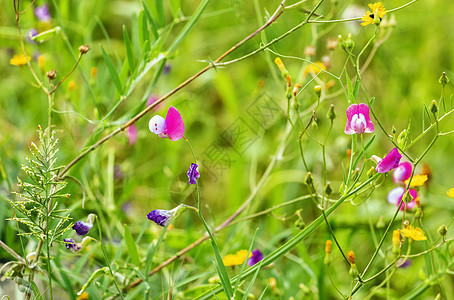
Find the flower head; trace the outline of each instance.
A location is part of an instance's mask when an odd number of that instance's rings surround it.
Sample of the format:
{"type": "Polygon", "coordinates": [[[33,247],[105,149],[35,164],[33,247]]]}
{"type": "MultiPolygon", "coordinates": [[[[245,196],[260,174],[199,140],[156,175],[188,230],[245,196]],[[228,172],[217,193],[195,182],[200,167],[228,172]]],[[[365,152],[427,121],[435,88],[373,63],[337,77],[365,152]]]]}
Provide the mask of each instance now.
{"type": "Polygon", "coordinates": [[[149,122],[149,127],[150,131],[156,134],[161,138],[169,138],[173,141],[176,141],[182,138],[184,134],[185,128],[182,118],[180,114],[177,109],[172,106],[170,106],[165,119],[158,115],[153,116],[149,122]]]}
{"type": "Polygon", "coordinates": [[[134,125],[132,125],[128,127],[127,131],[128,141],[129,145],[133,145],[137,142],[138,136],[138,130],[136,126],[134,125]]]}
{"type": "Polygon", "coordinates": [[[93,219],[95,215],[90,213],[87,219],[87,222],[78,221],[74,224],[72,228],[75,230],[78,236],[85,235],[88,233],[93,226],[93,219]]]}
{"type": "Polygon", "coordinates": [[[323,70],[324,71],[326,71],[326,66],[321,62],[313,62],[315,63],[310,63],[310,64],[306,66],[303,72],[303,76],[305,76],[311,73],[317,74],[323,70]]]}
{"type": "Polygon", "coordinates": [[[252,266],[259,262],[263,259],[263,255],[259,249],[256,249],[252,251],[252,255],[250,257],[248,261],[248,265],[251,266],[252,266]]]}
{"type": "Polygon", "coordinates": [[[29,60],[31,59],[30,56],[26,56],[22,54],[20,55],[14,55],[13,58],[10,59],[10,63],[11,65],[22,66],[26,64],[27,63],[27,59],[29,60]]]}
{"type": "Polygon", "coordinates": [[[37,42],[33,40],[33,37],[37,35],[39,33],[37,29],[35,28],[30,29],[27,33],[27,38],[26,38],[29,43],[33,44],[37,44],[37,42]]]}
{"type": "Polygon", "coordinates": [[[412,169],[412,164],[408,162],[401,162],[395,169],[393,173],[393,181],[397,184],[403,185],[405,181],[411,177],[412,169]]]}
{"type": "Polygon", "coordinates": [[[243,264],[246,259],[252,256],[251,252],[248,257],[248,251],[246,250],[240,250],[235,254],[231,254],[227,255],[223,258],[223,262],[225,266],[232,266],[239,265],[243,264]]]}
{"type": "Polygon", "coordinates": [[[197,179],[201,176],[200,175],[198,171],[198,165],[194,163],[191,163],[191,165],[187,173],[187,175],[189,179],[189,184],[195,184],[197,183],[197,179]]]}
{"type": "Polygon", "coordinates": [[[411,183],[410,180],[409,179],[404,182],[406,186],[410,182],[410,187],[415,187],[423,185],[428,179],[428,176],[426,175],[416,175],[411,179],[411,183]]]}
{"type": "Polygon", "coordinates": [[[448,190],[447,193],[448,196],[454,199],[454,188],[452,188],[448,190]]]}
{"type": "Polygon", "coordinates": [[[369,8],[373,11],[372,12],[368,11],[365,14],[362,18],[364,22],[360,25],[365,26],[369,24],[379,24],[384,16],[387,12],[381,2],[377,2],[373,4],[368,4],[369,8]]]}
{"type": "Polygon", "coordinates": [[[393,169],[397,167],[402,156],[399,152],[397,148],[395,148],[390,151],[388,155],[386,155],[383,159],[379,159],[379,161],[377,165],[376,170],[378,173],[386,173],[393,169]]]}
{"type": "Polygon", "coordinates": [[[351,135],[355,133],[358,134],[366,133],[370,133],[374,132],[374,126],[369,116],[369,108],[366,104],[360,103],[362,104],[353,104],[348,107],[346,112],[347,116],[347,121],[345,129],[345,133],[351,135]]]}
{"type": "Polygon", "coordinates": [[[410,225],[407,228],[403,228],[401,231],[402,235],[416,241],[424,240],[428,239],[425,236],[423,231],[419,228],[418,227],[414,227],[410,225]]]}
{"type": "Polygon", "coordinates": [[[147,218],[152,221],[156,223],[157,225],[162,226],[164,227],[168,225],[173,218],[177,216],[181,213],[186,209],[186,205],[181,204],[180,205],[171,210],[168,210],[156,209],[147,214],[147,218]]]}
{"type": "Polygon", "coordinates": [[[48,22],[51,20],[51,16],[49,12],[49,4],[47,3],[44,4],[35,8],[34,11],[36,17],[42,22],[48,22]]]}
{"type": "Polygon", "coordinates": [[[75,242],[74,239],[70,238],[62,240],[65,242],[66,249],[70,250],[74,252],[76,252],[80,250],[81,249],[80,245],[75,242]]]}
{"type": "MultiPolygon", "coordinates": [[[[400,207],[400,211],[405,209],[405,203],[400,206],[405,191],[405,188],[401,187],[396,187],[389,192],[387,198],[388,202],[395,205],[400,207]]],[[[415,200],[418,196],[416,190],[410,188],[409,193],[412,198],[412,201],[408,202],[406,205],[407,210],[409,210],[413,209],[415,205],[416,205],[415,200]]]]}

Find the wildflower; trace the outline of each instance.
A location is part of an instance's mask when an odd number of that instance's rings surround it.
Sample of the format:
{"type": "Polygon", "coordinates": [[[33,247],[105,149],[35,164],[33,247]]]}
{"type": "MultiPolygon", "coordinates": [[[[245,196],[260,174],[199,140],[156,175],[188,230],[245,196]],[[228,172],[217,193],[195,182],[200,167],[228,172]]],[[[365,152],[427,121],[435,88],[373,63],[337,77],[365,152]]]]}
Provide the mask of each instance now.
{"type": "Polygon", "coordinates": [[[346,112],[347,116],[347,121],[345,129],[345,133],[351,135],[355,133],[358,134],[366,133],[370,133],[374,132],[374,126],[369,116],[369,108],[366,104],[360,103],[362,104],[353,104],[348,107],[346,112]]]}
{"type": "Polygon", "coordinates": [[[97,67],[91,67],[90,72],[92,80],[93,78],[94,80],[97,74],[97,67]]]}
{"type": "Polygon", "coordinates": [[[428,176],[426,175],[416,175],[411,179],[411,183],[410,180],[409,179],[404,182],[406,186],[410,182],[410,187],[417,187],[422,185],[428,180],[428,176]]]}
{"type": "Polygon", "coordinates": [[[305,56],[309,56],[310,57],[315,56],[316,52],[316,47],[312,45],[310,45],[305,47],[304,52],[305,56]]]}
{"type": "Polygon", "coordinates": [[[365,26],[369,24],[380,24],[381,21],[384,16],[387,12],[381,2],[377,2],[373,4],[368,4],[369,8],[373,11],[372,12],[368,11],[365,14],[361,19],[365,22],[361,23],[361,26],[365,26]]]}
{"type": "Polygon", "coordinates": [[[68,90],[69,92],[73,91],[76,87],[76,82],[74,80],[70,80],[68,84],[68,90]]]}
{"type": "Polygon", "coordinates": [[[392,241],[393,245],[393,253],[398,254],[399,254],[400,250],[401,234],[399,230],[394,230],[393,233],[392,241]]]}
{"type": "Polygon", "coordinates": [[[405,180],[409,179],[411,177],[412,169],[412,164],[408,162],[401,162],[395,169],[393,173],[393,181],[397,184],[404,184],[405,180]]]}
{"type": "MultiPolygon", "coordinates": [[[[404,197],[405,188],[401,187],[396,187],[389,192],[387,198],[388,202],[397,206],[400,206],[400,210],[404,210],[405,206],[405,204],[400,205],[402,201],[403,195],[404,197]]],[[[407,203],[406,202],[406,206],[407,210],[411,210],[415,205],[415,199],[418,198],[417,194],[417,190],[411,189],[410,188],[409,193],[412,199],[413,200],[407,203]]]]}
{"type": "Polygon", "coordinates": [[[169,138],[173,141],[176,141],[182,138],[184,134],[185,128],[182,118],[180,114],[177,109],[172,106],[170,106],[165,119],[158,115],[152,117],[149,122],[149,127],[150,131],[156,134],[161,138],[169,138]]]}
{"type": "Polygon", "coordinates": [[[371,159],[378,161],[377,168],[376,166],[376,171],[379,173],[386,173],[393,169],[397,167],[402,156],[399,152],[397,148],[395,148],[390,151],[388,155],[387,155],[382,159],[379,158],[374,155],[371,159]]]}
{"type": "Polygon", "coordinates": [[[248,260],[248,265],[251,266],[252,266],[259,262],[263,259],[263,255],[259,249],[254,249],[252,252],[252,254],[248,260]]]}
{"type": "Polygon", "coordinates": [[[411,265],[411,261],[410,259],[402,258],[397,261],[397,267],[400,268],[405,268],[410,266],[411,265]]]}
{"type": "Polygon", "coordinates": [[[448,196],[454,199],[454,188],[452,188],[448,190],[447,193],[448,196]]]}
{"type": "Polygon", "coordinates": [[[138,136],[138,130],[136,126],[134,125],[132,125],[128,127],[127,135],[128,137],[128,141],[129,145],[133,145],[137,142],[138,136]]]}
{"type": "Polygon", "coordinates": [[[56,78],[57,74],[56,70],[54,69],[55,70],[48,71],[46,74],[47,78],[50,80],[54,80],[56,78]]]}
{"type": "Polygon", "coordinates": [[[355,264],[355,255],[353,251],[352,250],[347,253],[347,257],[349,261],[351,264],[355,264]]]}
{"type": "Polygon", "coordinates": [[[197,179],[201,176],[200,175],[198,171],[198,165],[194,163],[191,163],[191,165],[187,173],[187,175],[189,179],[189,184],[195,184],[197,183],[197,179]]]}
{"type": "Polygon", "coordinates": [[[35,28],[30,29],[27,33],[27,38],[26,38],[29,43],[33,44],[37,44],[37,42],[33,40],[34,39],[32,38],[38,34],[38,30],[35,28]]]}
{"type": "Polygon", "coordinates": [[[89,299],[89,294],[85,291],[77,297],[77,300],[85,300],[89,299]]]}
{"type": "Polygon", "coordinates": [[[51,20],[51,16],[49,12],[49,4],[47,3],[44,4],[35,8],[34,11],[35,15],[38,19],[39,21],[44,22],[48,22],[51,20]]]}
{"type": "Polygon", "coordinates": [[[321,62],[313,62],[315,63],[310,63],[310,64],[306,66],[303,72],[303,76],[305,76],[311,73],[317,74],[323,70],[324,71],[326,71],[326,69],[325,65],[321,62]]]}
{"type": "Polygon", "coordinates": [[[70,250],[74,252],[76,252],[80,250],[81,249],[80,245],[75,242],[74,239],[70,238],[62,240],[65,242],[66,249],[70,250]]]}
{"type": "Polygon", "coordinates": [[[416,227],[410,225],[410,226],[407,227],[402,229],[401,231],[402,235],[416,241],[426,240],[427,239],[424,234],[424,233],[420,228],[416,227]]]}
{"type": "Polygon", "coordinates": [[[282,61],[278,56],[274,61],[277,66],[281,72],[284,77],[288,74],[288,72],[285,67],[285,66],[282,61]]]}
{"type": "Polygon", "coordinates": [[[10,59],[10,63],[11,65],[22,66],[28,63],[26,61],[31,59],[30,56],[26,56],[22,54],[20,55],[14,55],[13,58],[10,59]]]}
{"type": "Polygon", "coordinates": [[[91,49],[89,45],[82,45],[78,48],[80,50],[78,51],[82,54],[85,54],[91,49]]]}
{"type": "Polygon", "coordinates": [[[225,266],[232,266],[239,265],[243,264],[246,259],[252,256],[250,253],[248,257],[248,251],[246,250],[240,250],[235,254],[231,254],[227,255],[223,258],[223,262],[225,266]]]}
{"type": "Polygon", "coordinates": [[[87,217],[87,222],[78,221],[74,224],[72,228],[75,230],[78,236],[85,235],[88,233],[93,226],[93,220],[95,216],[94,214],[89,214],[88,219],[87,217]]]}
{"type": "Polygon", "coordinates": [[[439,227],[438,232],[443,238],[446,236],[448,230],[446,226],[447,225],[443,225],[439,227]]]}
{"type": "Polygon", "coordinates": [[[349,273],[352,277],[355,277],[359,275],[355,262],[355,255],[353,251],[349,251],[347,254],[347,256],[348,260],[351,264],[350,268],[349,273]]]}
{"type": "Polygon", "coordinates": [[[187,208],[184,204],[180,204],[180,205],[171,210],[168,210],[156,209],[147,214],[147,218],[152,221],[156,223],[157,225],[162,226],[164,227],[168,225],[173,218],[177,216],[181,213],[187,208]]]}
{"type": "Polygon", "coordinates": [[[45,59],[43,55],[39,55],[38,58],[38,64],[39,68],[44,69],[45,65],[45,59]]]}
{"type": "Polygon", "coordinates": [[[331,250],[332,242],[331,240],[327,240],[325,244],[325,253],[324,264],[329,265],[332,263],[331,253],[332,249],[331,250]]]}

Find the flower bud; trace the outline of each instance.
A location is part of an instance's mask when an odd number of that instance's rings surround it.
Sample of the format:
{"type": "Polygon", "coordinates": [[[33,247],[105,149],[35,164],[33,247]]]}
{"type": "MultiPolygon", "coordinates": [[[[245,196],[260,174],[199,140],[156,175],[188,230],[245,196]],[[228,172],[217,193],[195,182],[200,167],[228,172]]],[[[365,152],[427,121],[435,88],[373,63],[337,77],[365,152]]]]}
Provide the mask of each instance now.
{"type": "Polygon", "coordinates": [[[317,120],[318,119],[314,118],[311,124],[312,128],[312,129],[317,130],[318,128],[317,120]]]}
{"type": "Polygon", "coordinates": [[[399,230],[394,230],[393,233],[392,241],[393,245],[393,250],[392,250],[397,256],[400,253],[400,249],[401,235],[399,230]]]}
{"type": "Polygon", "coordinates": [[[352,35],[353,34],[349,33],[346,41],[345,42],[345,49],[347,52],[351,52],[352,48],[353,50],[354,45],[353,38],[352,40],[352,35]]]}
{"type": "Polygon", "coordinates": [[[449,84],[449,79],[446,74],[446,72],[443,72],[440,78],[439,79],[439,83],[443,85],[443,86],[447,84],[448,82],[449,84]]]}
{"type": "Polygon", "coordinates": [[[55,69],[54,70],[48,71],[47,74],[46,73],[48,79],[50,80],[54,80],[56,77],[57,73],[55,69]]]}
{"type": "Polygon", "coordinates": [[[331,195],[333,190],[332,190],[330,182],[327,182],[327,183],[324,188],[324,191],[325,195],[329,196],[331,195]]]}
{"type": "Polygon", "coordinates": [[[438,112],[438,108],[435,100],[432,100],[431,106],[430,107],[430,111],[434,114],[438,112]]]}
{"type": "Polygon", "coordinates": [[[307,185],[312,185],[313,183],[313,178],[311,172],[307,172],[307,173],[304,179],[304,183],[307,185]]]}
{"type": "Polygon", "coordinates": [[[351,249],[347,254],[348,261],[352,264],[355,264],[355,255],[353,251],[351,249]]]}
{"type": "Polygon", "coordinates": [[[320,97],[322,88],[321,85],[316,85],[314,88],[315,94],[316,92],[317,97],[320,97]]]}
{"type": "Polygon", "coordinates": [[[90,50],[90,46],[88,45],[83,45],[79,47],[79,50],[81,54],[85,54],[90,50]]]}
{"type": "Polygon", "coordinates": [[[331,253],[332,249],[331,248],[332,242],[331,240],[327,240],[325,244],[325,253],[324,264],[326,265],[330,265],[332,262],[331,253]]]}
{"type": "Polygon", "coordinates": [[[327,42],[326,46],[328,50],[332,51],[336,48],[338,44],[338,40],[330,38],[327,41],[327,42]]]}
{"type": "Polygon", "coordinates": [[[295,85],[292,91],[293,96],[296,97],[297,94],[300,88],[302,87],[301,84],[295,84],[295,85]]]}
{"type": "Polygon", "coordinates": [[[402,200],[406,203],[410,203],[413,199],[413,198],[410,193],[408,189],[407,192],[406,190],[402,197],[402,200]]]}
{"type": "Polygon", "coordinates": [[[331,120],[332,121],[336,118],[336,114],[334,110],[334,106],[335,105],[331,104],[330,108],[327,114],[327,118],[331,120]]]}
{"type": "Polygon", "coordinates": [[[305,57],[306,56],[311,57],[315,56],[316,52],[316,50],[315,46],[311,45],[310,46],[306,46],[304,50],[305,57]]]}
{"type": "Polygon", "coordinates": [[[274,277],[270,277],[269,280],[269,284],[272,290],[275,290],[277,286],[277,283],[275,278],[274,277]]]}
{"type": "Polygon", "coordinates": [[[286,79],[287,87],[290,88],[292,84],[292,80],[290,75],[286,75],[286,79]]]}
{"type": "Polygon", "coordinates": [[[440,236],[444,238],[446,235],[448,230],[446,226],[444,225],[443,225],[439,227],[438,232],[440,235],[440,236]]]}
{"type": "Polygon", "coordinates": [[[274,62],[275,62],[275,63],[281,72],[281,74],[284,78],[288,75],[288,71],[286,70],[285,66],[282,61],[279,57],[277,57],[274,62]]]}

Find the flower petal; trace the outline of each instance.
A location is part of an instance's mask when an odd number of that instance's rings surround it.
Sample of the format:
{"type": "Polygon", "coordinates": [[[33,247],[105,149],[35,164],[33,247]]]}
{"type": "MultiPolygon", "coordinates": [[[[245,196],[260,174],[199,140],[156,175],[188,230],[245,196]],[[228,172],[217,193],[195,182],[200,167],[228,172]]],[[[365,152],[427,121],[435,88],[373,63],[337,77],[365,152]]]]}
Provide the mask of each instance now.
{"type": "Polygon", "coordinates": [[[366,104],[362,103],[358,105],[357,112],[358,114],[362,114],[364,116],[366,123],[365,133],[370,133],[374,132],[374,126],[370,118],[369,113],[369,108],[366,104]]]}
{"type": "Polygon", "coordinates": [[[180,114],[177,109],[172,106],[170,106],[168,111],[167,114],[165,121],[166,126],[165,131],[168,135],[172,141],[176,141],[182,138],[184,134],[185,130],[185,128],[184,123],[180,114]]]}
{"type": "Polygon", "coordinates": [[[349,106],[346,111],[347,117],[347,122],[345,128],[345,133],[351,135],[355,133],[354,129],[351,126],[353,116],[357,114],[358,105],[357,104],[353,104],[349,106]]]}
{"type": "Polygon", "coordinates": [[[403,194],[405,190],[403,187],[397,187],[393,189],[388,193],[387,200],[388,202],[395,205],[400,201],[403,194]]]}
{"type": "Polygon", "coordinates": [[[162,117],[158,115],[156,115],[152,117],[149,122],[149,130],[154,133],[160,135],[158,134],[162,134],[166,128],[165,119],[162,117]]]}
{"type": "Polygon", "coordinates": [[[397,167],[402,156],[399,152],[397,148],[393,148],[390,152],[386,157],[382,159],[378,165],[377,164],[376,171],[379,173],[386,173],[393,169],[397,167]]]}
{"type": "Polygon", "coordinates": [[[393,181],[397,184],[404,184],[404,181],[410,178],[411,177],[412,169],[412,164],[408,162],[401,162],[394,171],[393,174],[393,181]]]}

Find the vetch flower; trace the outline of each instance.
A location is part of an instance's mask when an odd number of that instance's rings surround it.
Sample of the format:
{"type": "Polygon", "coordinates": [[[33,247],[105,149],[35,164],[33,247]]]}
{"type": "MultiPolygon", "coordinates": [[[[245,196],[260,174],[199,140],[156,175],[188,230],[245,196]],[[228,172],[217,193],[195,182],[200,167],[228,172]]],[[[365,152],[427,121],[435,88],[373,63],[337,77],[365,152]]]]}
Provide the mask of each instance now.
{"type": "Polygon", "coordinates": [[[263,259],[263,255],[259,249],[254,249],[252,252],[252,254],[248,260],[248,265],[251,266],[252,266],[259,262],[263,259]]]}
{"type": "Polygon", "coordinates": [[[370,133],[374,132],[374,126],[369,116],[369,108],[366,104],[360,103],[362,104],[353,104],[348,107],[346,112],[347,116],[347,121],[345,129],[345,133],[349,135],[356,134],[370,133]]]}
{"type": "Polygon", "coordinates": [[[197,183],[197,179],[201,176],[200,175],[198,171],[198,165],[194,163],[191,163],[191,165],[187,173],[187,175],[189,179],[189,184],[195,184],[197,183]]]}
{"type": "MultiPolygon", "coordinates": [[[[410,186],[411,187],[415,187],[423,185],[428,179],[428,176],[426,175],[416,175],[411,179],[410,186]]],[[[409,185],[408,184],[410,180],[409,179],[404,181],[405,185],[409,185]]]]}
{"type": "Polygon", "coordinates": [[[180,204],[180,205],[171,210],[168,210],[156,209],[147,214],[147,218],[152,221],[156,223],[157,225],[162,226],[164,227],[168,225],[173,218],[177,216],[181,213],[187,208],[184,204],[180,204]]]}
{"type": "Polygon", "coordinates": [[[127,131],[128,141],[129,145],[133,145],[137,142],[138,136],[138,131],[137,127],[133,124],[134,125],[129,126],[127,131]]]}
{"type": "Polygon", "coordinates": [[[393,172],[393,181],[397,184],[403,185],[405,181],[411,177],[412,169],[412,164],[408,162],[401,162],[393,172]]]}
{"type": "Polygon", "coordinates": [[[39,21],[44,22],[48,22],[51,20],[51,16],[49,12],[49,4],[47,3],[44,4],[35,8],[34,11],[35,15],[38,19],[39,21]]]}
{"type": "MultiPolygon", "coordinates": [[[[401,187],[396,187],[389,192],[387,198],[388,202],[397,206],[399,206],[402,200],[405,190],[405,188],[401,187]]],[[[412,201],[408,202],[406,205],[407,210],[410,210],[415,207],[415,200],[418,196],[416,190],[410,188],[409,193],[412,198],[412,201]]],[[[405,206],[403,203],[401,207],[400,205],[400,210],[404,210],[405,206]]]]}
{"type": "Polygon", "coordinates": [[[14,55],[13,58],[10,59],[10,63],[11,65],[22,66],[26,64],[27,64],[27,57],[29,61],[32,58],[29,56],[26,57],[26,56],[22,54],[20,55],[14,55]]]}
{"type": "Polygon", "coordinates": [[[76,232],[78,236],[85,235],[88,233],[93,226],[93,220],[95,216],[94,214],[89,214],[88,219],[87,217],[87,222],[78,221],[73,225],[72,230],[73,228],[76,232]]]}
{"type": "Polygon", "coordinates": [[[454,188],[452,188],[448,190],[447,193],[448,196],[454,199],[454,188]]]}
{"type": "Polygon", "coordinates": [[[369,8],[373,11],[372,12],[368,11],[365,14],[362,18],[364,22],[360,25],[365,26],[369,24],[375,24],[379,25],[382,20],[382,19],[387,12],[381,2],[377,2],[373,4],[368,4],[369,8]]]}
{"type": "Polygon", "coordinates": [[[158,115],[153,116],[149,122],[149,127],[150,131],[156,134],[161,138],[169,138],[173,141],[176,141],[182,138],[184,134],[185,128],[182,118],[180,114],[177,109],[172,106],[170,106],[165,119],[158,115]]]}
{"type": "Polygon", "coordinates": [[[70,250],[74,252],[76,252],[80,250],[81,249],[80,245],[75,242],[74,239],[70,238],[62,240],[65,242],[66,249],[70,250]]]}
{"type": "Polygon", "coordinates": [[[397,148],[393,148],[382,160],[374,155],[372,158],[373,160],[378,161],[377,168],[376,166],[376,171],[379,173],[386,173],[393,169],[397,167],[402,156],[399,152],[397,148]]]}
{"type": "Polygon", "coordinates": [[[38,34],[38,30],[35,28],[30,29],[27,33],[27,38],[26,38],[29,43],[33,44],[37,44],[37,42],[33,40],[34,39],[32,38],[38,34]]]}
{"type": "Polygon", "coordinates": [[[401,231],[402,235],[416,241],[426,240],[427,239],[424,234],[424,232],[419,228],[411,225],[406,228],[403,228],[401,231]]]}
{"type": "Polygon", "coordinates": [[[235,254],[231,254],[227,255],[223,258],[223,262],[225,266],[232,266],[239,265],[243,264],[246,259],[252,256],[251,252],[248,257],[248,250],[240,250],[235,254]]]}

